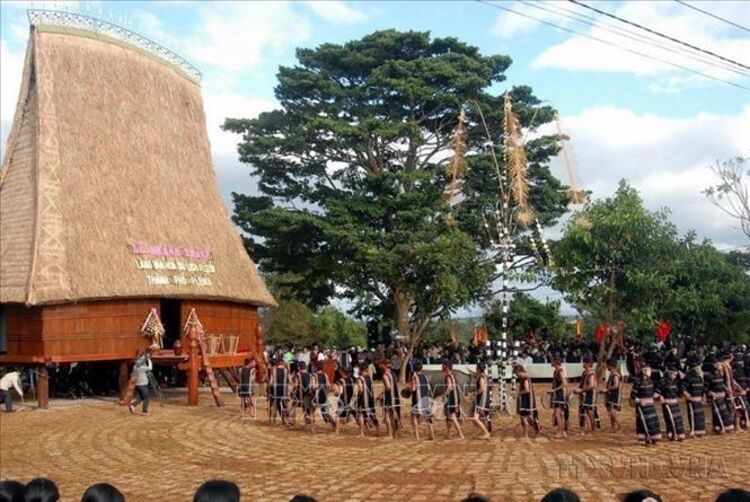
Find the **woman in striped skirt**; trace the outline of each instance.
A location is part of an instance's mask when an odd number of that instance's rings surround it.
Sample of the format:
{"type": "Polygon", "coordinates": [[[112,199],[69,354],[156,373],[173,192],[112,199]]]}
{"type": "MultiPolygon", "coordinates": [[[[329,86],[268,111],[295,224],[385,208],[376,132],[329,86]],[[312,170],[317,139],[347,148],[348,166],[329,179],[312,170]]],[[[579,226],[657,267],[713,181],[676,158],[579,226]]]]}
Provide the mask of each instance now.
{"type": "Polygon", "coordinates": [[[685,436],[683,420],[679,404],[680,386],[677,369],[673,367],[669,367],[666,372],[666,376],[661,381],[659,387],[659,392],[662,398],[662,409],[668,437],[672,440],[683,441],[685,436]]]}
{"type": "Polygon", "coordinates": [[[557,427],[557,437],[567,438],[569,410],[567,399],[567,378],[559,356],[554,356],[551,363],[554,369],[551,393],[551,403],[553,410],[553,427],[557,427]]]}
{"type": "Polygon", "coordinates": [[[706,359],[706,364],[713,367],[713,370],[706,378],[707,393],[711,407],[712,413],[712,421],[714,432],[718,434],[732,432],[734,428],[732,416],[728,404],[724,376],[722,372],[723,365],[720,361],[716,361],[713,355],[709,355],[706,359]]]}
{"type": "Polygon", "coordinates": [[[239,373],[238,395],[240,399],[240,404],[241,416],[243,419],[255,413],[255,403],[253,389],[253,383],[256,378],[256,366],[254,358],[246,358],[244,364],[239,373]]]}
{"type": "Polygon", "coordinates": [[[690,355],[687,360],[688,371],[681,383],[681,389],[686,401],[687,413],[690,430],[688,434],[689,438],[701,437],[705,435],[705,416],[703,406],[705,388],[703,375],[701,367],[702,363],[701,359],[695,355],[690,355]]]}
{"type": "Polygon", "coordinates": [[[384,389],[383,398],[383,410],[384,420],[386,425],[388,437],[395,438],[400,425],[400,397],[397,383],[398,377],[391,368],[390,360],[384,358],[379,365],[382,375],[384,389]]]}
{"type": "Polygon", "coordinates": [[[524,438],[528,438],[528,434],[527,427],[529,426],[534,429],[536,435],[541,431],[531,378],[522,365],[516,364],[514,367],[514,372],[518,380],[517,399],[517,409],[523,430],[524,438]]]}
{"type": "Polygon", "coordinates": [[[315,394],[315,407],[319,410],[324,422],[331,424],[335,428],[335,421],[330,412],[330,405],[328,399],[328,393],[330,386],[328,376],[322,369],[320,366],[316,373],[316,378],[317,388],[315,394]]]}
{"type": "Polygon", "coordinates": [[[446,390],[445,403],[444,408],[446,420],[446,431],[448,439],[450,439],[451,429],[451,424],[455,427],[461,440],[465,439],[459,422],[461,416],[460,401],[460,396],[456,379],[452,371],[452,363],[449,361],[445,361],[442,366],[442,370],[444,374],[444,382],[446,390]]]}
{"type": "Polygon", "coordinates": [[[647,446],[655,443],[661,439],[660,426],[659,420],[656,411],[654,400],[658,395],[655,391],[653,382],[651,379],[651,368],[649,364],[644,362],[640,375],[633,383],[631,394],[631,401],[635,407],[636,423],[636,429],[638,438],[644,441],[647,446]]]}
{"type": "Polygon", "coordinates": [[[416,440],[420,440],[419,433],[418,422],[422,417],[426,421],[429,429],[430,439],[434,441],[434,431],[432,421],[432,411],[430,405],[431,388],[428,377],[422,373],[423,366],[421,362],[417,361],[414,366],[414,371],[411,381],[411,420],[416,440]]]}
{"type": "Polygon", "coordinates": [[[482,439],[490,439],[490,433],[492,426],[491,418],[492,398],[492,389],[489,383],[486,373],[486,364],[481,362],[476,365],[476,395],[472,417],[473,422],[483,431],[482,439]]]}
{"type": "Polygon", "coordinates": [[[619,414],[621,410],[621,376],[618,368],[617,361],[613,359],[609,359],[606,364],[609,372],[606,385],[606,409],[610,419],[612,433],[620,430],[619,414]]]}
{"type": "Polygon", "coordinates": [[[743,358],[743,354],[740,352],[735,354],[732,362],[732,366],[734,387],[734,394],[736,417],[736,426],[742,429],[747,429],[750,425],[750,408],[748,404],[748,380],[743,358]]]}
{"type": "Polygon", "coordinates": [[[375,411],[375,404],[372,374],[371,376],[369,364],[360,365],[361,376],[357,380],[357,416],[360,434],[360,437],[365,437],[365,427],[375,426],[377,435],[380,436],[380,426],[375,411]]]}

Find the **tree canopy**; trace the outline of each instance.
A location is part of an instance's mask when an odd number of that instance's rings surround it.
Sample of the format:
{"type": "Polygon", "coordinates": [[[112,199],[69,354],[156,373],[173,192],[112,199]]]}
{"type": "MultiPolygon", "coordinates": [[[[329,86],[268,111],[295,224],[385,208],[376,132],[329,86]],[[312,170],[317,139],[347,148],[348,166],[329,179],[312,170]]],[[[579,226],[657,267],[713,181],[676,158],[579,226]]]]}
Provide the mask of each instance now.
{"type": "Polygon", "coordinates": [[[566,299],[589,317],[610,322],[623,320],[629,333],[650,336],[661,319],[670,320],[677,332],[705,337],[710,340],[740,340],[748,334],[748,317],[750,313],[750,278],[738,263],[736,256],[720,252],[708,241],[698,242],[692,232],[680,240],[666,210],[655,212],[646,210],[637,191],[622,180],[614,196],[590,202],[566,224],[562,239],[554,247],[557,267],[553,283],[556,288],[564,292],[566,299]]]}
{"type": "MultiPolygon", "coordinates": [[[[453,38],[432,38],[425,32],[385,30],[345,44],[324,44],[314,49],[297,50],[298,65],[280,68],[275,93],[281,107],[252,119],[227,119],[223,128],[243,135],[238,154],[259,180],[260,196],[233,193],[236,223],[246,232],[248,249],[266,273],[273,273],[298,300],[314,308],[339,295],[353,301],[355,314],[393,320],[398,333],[415,344],[430,319],[449,316],[455,309],[485,299],[496,270],[486,251],[490,241],[483,229],[480,208],[497,198],[497,185],[485,130],[477,112],[482,109],[495,149],[501,146],[502,96],[489,93],[490,87],[502,82],[512,59],[501,55],[483,56],[478,49],[453,38]],[[444,194],[453,133],[462,110],[467,114],[466,133],[462,147],[465,168],[456,209],[444,194]]],[[[540,223],[551,224],[567,209],[565,187],[551,174],[546,162],[556,148],[553,137],[541,137],[528,143],[530,199],[540,223]]],[[[522,126],[530,129],[551,120],[554,110],[535,97],[529,87],[519,86],[508,90],[522,126]]],[[[524,249],[521,232],[518,249],[524,249]]]]}

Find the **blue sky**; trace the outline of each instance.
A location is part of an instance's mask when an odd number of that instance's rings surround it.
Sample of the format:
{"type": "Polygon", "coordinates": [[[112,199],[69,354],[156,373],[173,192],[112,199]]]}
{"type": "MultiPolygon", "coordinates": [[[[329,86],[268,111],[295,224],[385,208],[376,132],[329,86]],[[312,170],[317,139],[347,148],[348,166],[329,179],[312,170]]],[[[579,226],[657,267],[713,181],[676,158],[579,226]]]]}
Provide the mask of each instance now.
{"type": "MultiPolygon", "coordinates": [[[[669,207],[681,232],[692,228],[724,248],[748,244],[734,224],[700,194],[713,180],[708,164],[735,155],[750,155],[750,91],[720,84],[476,2],[329,2],[34,2],[34,7],[58,7],[102,18],[128,27],[163,44],[189,59],[204,73],[203,92],[214,161],[221,190],[227,202],[229,191],[254,191],[247,167],[237,163],[235,151],[237,138],[218,129],[226,116],[250,117],[275,106],[273,91],[277,66],[294,64],[295,47],[313,47],[324,42],[342,43],[382,28],[429,30],[435,36],[454,36],[480,48],[484,54],[509,54],[515,62],[508,72],[508,84],[530,84],[540,98],[551,101],[561,113],[564,129],[572,138],[571,145],[580,182],[597,197],[609,195],[623,176],[640,189],[649,208],[669,207]]],[[[673,2],[593,2],[595,6],[750,65],[750,34],[673,2]]],[[[15,106],[28,27],[25,12],[31,2],[0,2],[1,83],[0,128],[4,145],[15,106]]],[[[750,88],[750,79],[602,31],[564,18],[562,12],[597,15],[566,2],[534,4],[557,11],[549,13],[519,2],[502,2],[502,6],[691,67],[750,88]]],[[[707,1],[692,4],[748,26],[750,22],[750,9],[742,2],[707,1]]],[[[552,168],[565,180],[564,169],[555,161],[552,168]]]]}

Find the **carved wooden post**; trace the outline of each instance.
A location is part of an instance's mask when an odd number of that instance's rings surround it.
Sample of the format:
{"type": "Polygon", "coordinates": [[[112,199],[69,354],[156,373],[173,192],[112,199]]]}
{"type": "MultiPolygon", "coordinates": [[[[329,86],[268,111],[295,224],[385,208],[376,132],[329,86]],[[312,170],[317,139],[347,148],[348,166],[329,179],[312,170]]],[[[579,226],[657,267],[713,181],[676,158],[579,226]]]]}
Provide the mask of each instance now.
{"type": "Polygon", "coordinates": [[[191,326],[188,333],[189,343],[189,355],[187,381],[188,385],[188,406],[195,406],[199,404],[199,373],[200,367],[198,345],[198,336],[195,326],[191,326]]]}
{"type": "Polygon", "coordinates": [[[38,373],[37,385],[38,407],[46,410],[49,406],[49,376],[48,371],[45,365],[40,365],[38,373]]]}

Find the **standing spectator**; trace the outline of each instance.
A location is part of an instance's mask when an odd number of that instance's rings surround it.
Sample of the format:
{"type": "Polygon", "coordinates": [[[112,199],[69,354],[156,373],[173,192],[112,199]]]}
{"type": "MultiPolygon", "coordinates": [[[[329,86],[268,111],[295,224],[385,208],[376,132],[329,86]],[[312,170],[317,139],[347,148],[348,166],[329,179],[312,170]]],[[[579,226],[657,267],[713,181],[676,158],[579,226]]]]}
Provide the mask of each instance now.
{"type": "Polygon", "coordinates": [[[12,371],[3,376],[0,380],[0,403],[5,403],[5,412],[13,412],[11,388],[14,388],[19,395],[23,398],[23,392],[20,383],[21,378],[19,371],[12,371]]]}
{"type": "Polygon", "coordinates": [[[135,363],[133,371],[135,373],[136,385],[135,390],[136,394],[136,398],[128,407],[131,414],[135,414],[135,407],[142,403],[142,414],[145,415],[148,413],[149,399],[150,401],[148,372],[152,370],[153,367],[150,356],[151,348],[149,347],[145,353],[141,352],[135,363]]]}

